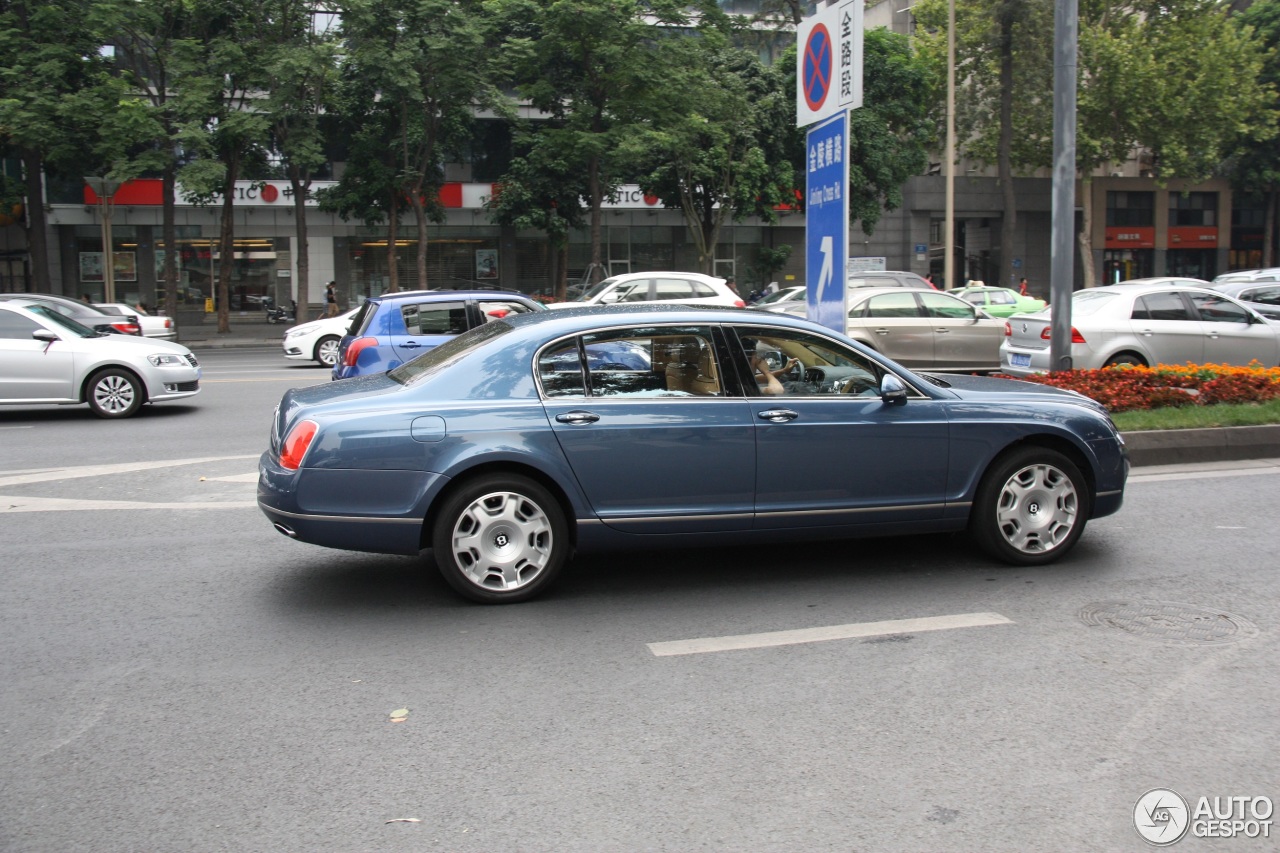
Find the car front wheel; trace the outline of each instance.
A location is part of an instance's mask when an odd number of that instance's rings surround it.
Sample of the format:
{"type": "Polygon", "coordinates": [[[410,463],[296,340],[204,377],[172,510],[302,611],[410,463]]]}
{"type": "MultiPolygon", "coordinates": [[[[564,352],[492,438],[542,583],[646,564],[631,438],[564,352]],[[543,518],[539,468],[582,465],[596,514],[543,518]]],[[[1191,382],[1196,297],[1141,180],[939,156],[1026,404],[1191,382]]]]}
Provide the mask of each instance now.
{"type": "Polygon", "coordinates": [[[530,479],[516,475],[490,475],[465,484],[446,499],[434,525],[432,540],[435,561],[445,580],[460,594],[474,601],[493,604],[523,601],[538,595],[553,583],[566,561],[570,547],[567,524],[562,507],[546,489],[530,479]]]}
{"type": "Polygon", "coordinates": [[[340,338],[333,336],[325,336],[317,342],[314,353],[314,357],[316,361],[325,367],[332,368],[337,362],[339,350],[340,338]]]}
{"type": "Polygon", "coordinates": [[[998,458],[987,471],[978,489],[970,521],[970,530],[978,544],[991,556],[1013,565],[1039,565],[1054,561],[1070,550],[1083,532],[1090,510],[1090,498],[1086,481],[1076,466],[1064,454],[1042,447],[1023,447],[998,458]]]}
{"type": "Polygon", "coordinates": [[[87,386],[86,399],[94,414],[103,418],[124,418],[133,415],[142,405],[144,396],[140,382],[131,372],[118,368],[109,368],[99,372],[93,376],[87,386]]]}

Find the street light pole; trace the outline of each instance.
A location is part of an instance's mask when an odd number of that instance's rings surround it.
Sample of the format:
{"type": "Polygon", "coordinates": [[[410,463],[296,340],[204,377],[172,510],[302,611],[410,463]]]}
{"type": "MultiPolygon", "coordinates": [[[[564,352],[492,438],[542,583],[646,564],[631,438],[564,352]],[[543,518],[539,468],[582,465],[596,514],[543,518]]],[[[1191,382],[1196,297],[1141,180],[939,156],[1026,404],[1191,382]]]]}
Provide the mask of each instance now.
{"type": "Polygon", "coordinates": [[[86,176],[85,181],[95,194],[99,203],[103,251],[103,274],[105,302],[115,302],[114,258],[112,228],[112,207],[114,195],[122,183],[102,176],[86,176]]]}

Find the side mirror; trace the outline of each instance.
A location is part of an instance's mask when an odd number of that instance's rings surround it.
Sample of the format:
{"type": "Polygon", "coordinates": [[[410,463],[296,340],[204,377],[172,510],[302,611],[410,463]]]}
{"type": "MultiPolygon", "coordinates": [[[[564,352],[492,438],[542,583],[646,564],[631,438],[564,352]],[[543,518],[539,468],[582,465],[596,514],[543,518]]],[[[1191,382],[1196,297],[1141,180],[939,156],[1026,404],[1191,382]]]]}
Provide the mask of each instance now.
{"type": "Polygon", "coordinates": [[[895,374],[885,374],[882,378],[880,384],[880,395],[883,402],[890,405],[904,405],[907,401],[907,389],[905,385],[895,374]]]}
{"type": "Polygon", "coordinates": [[[49,344],[60,340],[57,334],[52,331],[44,329],[38,329],[32,332],[32,338],[49,344]]]}

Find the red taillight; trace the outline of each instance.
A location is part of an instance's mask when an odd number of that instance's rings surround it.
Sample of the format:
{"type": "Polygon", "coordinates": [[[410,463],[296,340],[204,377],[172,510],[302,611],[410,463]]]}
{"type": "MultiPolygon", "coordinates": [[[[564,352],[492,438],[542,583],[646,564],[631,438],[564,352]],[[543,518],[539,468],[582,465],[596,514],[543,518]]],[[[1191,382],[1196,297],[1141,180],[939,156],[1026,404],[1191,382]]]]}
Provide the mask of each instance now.
{"type": "Polygon", "coordinates": [[[734,302],[735,307],[743,308],[747,307],[746,306],[745,300],[739,299],[734,302]]]}
{"type": "Polygon", "coordinates": [[[283,443],[279,461],[281,466],[289,470],[297,470],[318,430],[318,425],[312,421],[304,420],[295,425],[290,431],[283,443]]]}
{"type": "MultiPolygon", "coordinates": [[[[1082,334],[1073,326],[1071,329],[1071,342],[1074,344],[1084,344],[1086,341],[1082,334]]],[[[1051,325],[1047,325],[1041,332],[1040,337],[1043,340],[1051,340],[1051,325]]]]}
{"type": "Polygon", "coordinates": [[[141,328],[137,323],[124,322],[119,323],[111,323],[112,327],[122,334],[135,335],[142,335],[141,328]]]}
{"type": "Polygon", "coordinates": [[[364,337],[355,340],[350,343],[344,352],[343,361],[344,365],[350,367],[355,367],[359,353],[364,349],[372,346],[376,346],[378,342],[376,338],[370,337],[364,337]]]}
{"type": "Polygon", "coordinates": [[[167,330],[173,328],[173,323],[171,319],[166,317],[164,320],[164,328],[167,330]]]}
{"type": "Polygon", "coordinates": [[[1004,334],[1006,337],[1010,337],[1013,335],[1011,324],[1007,321],[1004,327],[1004,334]]]}

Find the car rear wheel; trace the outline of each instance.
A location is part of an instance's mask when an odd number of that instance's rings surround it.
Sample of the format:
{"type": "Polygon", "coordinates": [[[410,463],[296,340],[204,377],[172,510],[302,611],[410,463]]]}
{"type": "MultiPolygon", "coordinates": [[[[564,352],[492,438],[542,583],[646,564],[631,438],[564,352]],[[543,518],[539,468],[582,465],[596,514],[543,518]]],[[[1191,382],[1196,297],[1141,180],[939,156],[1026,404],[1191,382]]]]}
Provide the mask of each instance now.
{"type": "Polygon", "coordinates": [[[1013,450],[992,463],[979,486],[970,518],[970,531],[979,545],[991,556],[1013,565],[1039,565],[1054,561],[1071,549],[1083,531],[1090,511],[1090,497],[1086,481],[1076,466],[1066,456],[1050,449],[1032,446],[1013,450]]]}
{"type": "Polygon", "coordinates": [[[1144,367],[1148,366],[1146,361],[1140,356],[1133,353],[1120,353],[1111,357],[1105,362],[1104,367],[1121,366],[1127,366],[1144,367]]]}
{"type": "Polygon", "coordinates": [[[143,403],[144,396],[141,385],[133,374],[120,368],[109,368],[100,371],[91,378],[86,388],[86,400],[94,414],[103,418],[124,418],[133,415],[143,403]]]}
{"type": "Polygon", "coordinates": [[[337,362],[339,350],[340,339],[335,336],[325,336],[318,341],[315,347],[314,353],[314,357],[317,362],[325,367],[332,368],[337,362]]]}
{"type": "Polygon", "coordinates": [[[462,596],[481,603],[512,603],[532,598],[551,585],[562,569],[571,548],[564,511],[552,495],[535,481],[516,475],[489,475],[464,484],[445,500],[434,526],[432,539],[435,561],[445,580],[462,596]]]}

